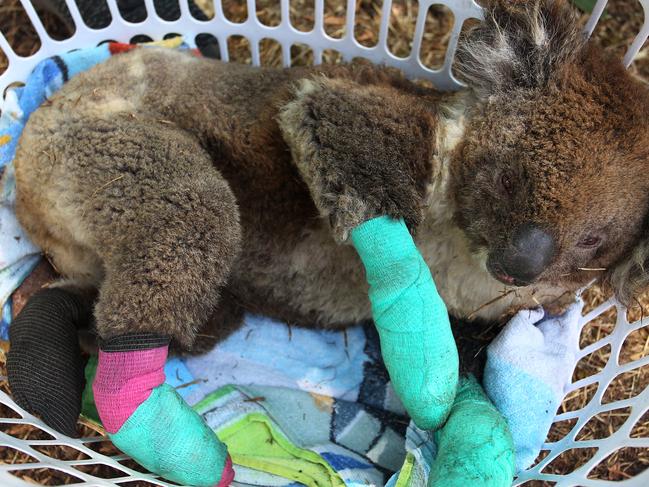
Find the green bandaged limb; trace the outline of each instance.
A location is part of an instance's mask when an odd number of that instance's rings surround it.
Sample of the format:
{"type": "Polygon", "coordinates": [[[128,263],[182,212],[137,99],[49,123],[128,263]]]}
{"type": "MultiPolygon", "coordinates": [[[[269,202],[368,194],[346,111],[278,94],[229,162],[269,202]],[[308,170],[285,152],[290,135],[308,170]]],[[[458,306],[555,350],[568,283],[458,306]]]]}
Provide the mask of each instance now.
{"type": "Polygon", "coordinates": [[[505,420],[488,399],[480,386],[473,377],[461,378],[457,395],[447,422],[441,430],[435,433],[435,438],[438,449],[438,454],[429,471],[428,487],[510,487],[513,481],[515,466],[513,441],[505,420]]]}
{"type": "Polygon", "coordinates": [[[225,445],[219,441],[215,433],[206,425],[198,414],[190,408],[171,386],[164,384],[153,389],[148,399],[142,403],[117,432],[109,436],[115,445],[135,458],[143,466],[165,478],[181,484],[204,487],[214,486],[218,483],[226,467],[227,451],[225,445]]]}
{"type": "Polygon", "coordinates": [[[416,425],[423,429],[438,429],[447,418],[455,397],[458,381],[458,353],[452,333],[446,308],[436,289],[428,267],[417,249],[404,221],[385,217],[379,217],[363,223],[352,231],[352,241],[365,267],[373,316],[380,338],[382,354],[394,388],[416,425]]]}

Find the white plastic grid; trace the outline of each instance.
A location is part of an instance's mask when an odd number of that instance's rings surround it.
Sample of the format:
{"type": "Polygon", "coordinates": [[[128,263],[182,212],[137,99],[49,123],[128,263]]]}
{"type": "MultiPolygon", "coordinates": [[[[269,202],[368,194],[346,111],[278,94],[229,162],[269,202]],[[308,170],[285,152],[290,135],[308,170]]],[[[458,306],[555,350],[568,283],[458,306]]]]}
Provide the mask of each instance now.
{"type": "MultiPolygon", "coordinates": [[[[315,63],[321,63],[324,49],[333,49],[340,52],[345,60],[361,57],[402,69],[408,76],[429,79],[442,89],[457,89],[462,86],[450,70],[462,25],[468,18],[482,19],[482,10],[474,0],[420,0],[410,56],[401,58],[391,53],[387,43],[392,0],[383,0],[378,42],[374,47],[364,47],[354,37],[356,0],[347,0],[346,33],[342,38],[333,38],[326,34],[324,27],[324,0],[315,0],[314,28],[309,33],[298,30],[290,24],[289,0],[280,0],[281,23],[274,27],[264,25],[257,19],[255,0],[247,0],[248,19],[241,23],[230,22],[225,16],[220,0],[214,0],[215,17],[205,22],[192,17],[186,0],[180,0],[181,16],[175,21],[166,21],[158,16],[151,0],[144,0],[148,14],[144,22],[130,23],[122,18],[115,0],[106,0],[112,16],[111,24],[101,29],[92,29],[86,26],[74,1],[65,0],[76,27],[74,34],[65,40],[51,39],[29,0],[20,0],[41,40],[40,50],[28,57],[20,57],[13,50],[0,32],[0,48],[8,59],[9,67],[0,77],[1,94],[13,83],[24,81],[35,65],[44,58],[77,48],[95,45],[107,39],[126,42],[138,35],[145,35],[157,41],[170,33],[181,33],[189,44],[193,44],[197,35],[207,33],[217,37],[222,60],[229,60],[227,38],[236,34],[247,38],[250,44],[253,65],[260,65],[259,43],[263,39],[272,39],[281,43],[283,64],[289,67],[291,60],[290,47],[298,42],[313,49],[315,63]],[[431,5],[445,5],[453,12],[455,20],[443,66],[436,70],[424,66],[420,58],[420,50],[425,27],[426,15],[431,5]]],[[[612,307],[617,307],[617,322],[613,333],[581,350],[581,358],[610,344],[611,354],[605,367],[597,373],[572,384],[570,392],[598,383],[595,394],[585,407],[576,411],[559,414],[554,421],[577,420],[568,435],[558,441],[543,446],[548,452],[546,457],[519,477],[513,485],[521,485],[530,480],[547,480],[561,487],[619,485],[640,487],[649,485],[649,468],[634,478],[622,482],[588,479],[588,474],[604,459],[616,450],[625,447],[649,448],[649,438],[631,438],[630,434],[637,422],[649,409],[649,387],[633,398],[602,404],[602,399],[608,386],[619,374],[649,366],[649,356],[621,365],[619,355],[626,337],[634,331],[649,326],[649,318],[630,324],[626,318],[626,310],[610,299],[584,317],[583,327],[612,307]],[[621,427],[606,439],[576,440],[578,432],[597,414],[627,407],[632,411],[621,427]],[[587,463],[570,473],[563,475],[543,473],[544,468],[562,453],[573,448],[597,448],[597,452],[587,463]]],[[[0,465],[0,485],[9,487],[29,485],[9,473],[27,469],[46,468],[68,473],[82,481],[74,485],[112,486],[142,480],[163,486],[172,485],[146,474],[142,474],[119,463],[125,456],[105,456],[89,448],[90,443],[99,442],[101,438],[72,439],[61,435],[21,409],[5,394],[0,391],[0,402],[18,413],[22,418],[0,418],[0,425],[29,424],[43,430],[54,439],[32,440],[17,438],[0,431],[0,447],[9,447],[23,452],[36,459],[36,463],[0,465]],[[53,445],[70,446],[90,457],[83,460],[57,460],[32,448],[53,445]],[[103,464],[118,469],[124,476],[107,480],[79,471],[74,466],[103,464]]],[[[623,59],[628,67],[649,35],[649,15],[645,16],[644,24],[623,59]]],[[[588,34],[592,33],[608,1],[599,0],[586,27],[588,34]]],[[[649,0],[639,0],[645,12],[649,13],[649,0]]],[[[5,99],[0,99],[1,110],[5,99]]]]}

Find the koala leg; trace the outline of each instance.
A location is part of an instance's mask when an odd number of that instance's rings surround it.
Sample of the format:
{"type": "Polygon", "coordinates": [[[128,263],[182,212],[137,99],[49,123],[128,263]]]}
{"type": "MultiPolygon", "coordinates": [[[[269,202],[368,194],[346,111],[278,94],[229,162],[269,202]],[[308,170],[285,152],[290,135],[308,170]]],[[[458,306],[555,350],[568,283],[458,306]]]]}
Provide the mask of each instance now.
{"type": "Polygon", "coordinates": [[[99,290],[95,309],[96,327],[99,337],[105,340],[129,333],[158,333],[187,348],[191,347],[197,331],[206,323],[217,307],[221,289],[227,282],[231,267],[239,252],[241,235],[237,203],[228,183],[215,167],[211,157],[192,136],[172,124],[121,115],[108,119],[96,119],[89,116],[60,114],[43,110],[35,112],[25,129],[16,161],[17,198],[16,211],[30,238],[50,256],[55,267],[65,277],[87,282],[99,290]],[[66,123],[53,123],[61,117],[66,123]]]}
{"type": "Polygon", "coordinates": [[[45,124],[32,123],[27,128],[23,156],[17,169],[19,211],[38,243],[51,254],[63,274],[99,274],[75,267],[61,242],[84,249],[102,264],[94,313],[100,348],[93,392],[100,419],[114,443],[146,468],[168,479],[184,485],[205,486],[230,484],[233,474],[226,448],[193,410],[165,383],[163,370],[170,343],[190,349],[198,332],[218,306],[221,288],[227,283],[230,269],[238,255],[241,236],[237,203],[229,185],[216,169],[209,154],[198,144],[195,138],[172,125],[125,116],[110,120],[73,117],[51,134],[45,124]],[[41,158],[41,151],[52,155],[50,160],[41,158]]]}
{"type": "Polygon", "coordinates": [[[213,166],[209,155],[192,139],[179,132],[158,127],[138,126],[128,133],[116,132],[113,140],[106,140],[107,134],[99,134],[103,146],[122,148],[118,161],[105,159],[100,150],[96,162],[108,166],[103,178],[111,182],[100,198],[85,205],[87,224],[99,245],[96,250],[104,264],[104,275],[95,309],[96,328],[101,339],[97,371],[93,385],[95,401],[101,420],[114,443],[148,469],[178,483],[201,486],[227,485],[234,475],[226,448],[201,419],[164,380],[163,368],[171,341],[184,348],[191,348],[198,329],[208,320],[218,303],[220,289],[226,282],[241,241],[236,201],[227,183],[213,166]]]}

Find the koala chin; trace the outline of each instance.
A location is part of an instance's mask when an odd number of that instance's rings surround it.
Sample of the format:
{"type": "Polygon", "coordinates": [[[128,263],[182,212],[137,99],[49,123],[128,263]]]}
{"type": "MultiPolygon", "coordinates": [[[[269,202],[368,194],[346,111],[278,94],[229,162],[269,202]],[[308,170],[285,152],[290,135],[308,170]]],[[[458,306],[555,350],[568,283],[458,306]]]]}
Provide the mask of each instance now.
{"type": "Polygon", "coordinates": [[[379,214],[405,219],[451,313],[460,318],[496,319],[521,307],[550,302],[598,277],[607,282],[620,298],[628,301],[648,283],[649,239],[646,222],[649,199],[649,97],[647,88],[624,70],[623,65],[586,40],[575,13],[565,0],[503,1],[489,2],[484,20],[460,41],[455,70],[470,88],[446,94],[411,82],[393,69],[365,64],[274,69],[224,63],[166,49],[138,49],[116,56],[69,81],[27,124],[16,158],[17,210],[22,224],[73,286],[98,290],[93,313],[101,338],[141,331],[169,334],[180,348],[201,350],[238,327],[244,312],[261,313],[296,325],[339,327],[371,318],[363,267],[348,240],[354,226],[379,214]]]}

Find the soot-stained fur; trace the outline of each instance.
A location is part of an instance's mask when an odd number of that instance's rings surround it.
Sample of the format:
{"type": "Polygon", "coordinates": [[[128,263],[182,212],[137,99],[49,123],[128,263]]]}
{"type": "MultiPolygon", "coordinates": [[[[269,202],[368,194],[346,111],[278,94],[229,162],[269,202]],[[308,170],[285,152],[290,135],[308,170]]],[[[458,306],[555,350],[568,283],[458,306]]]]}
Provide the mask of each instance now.
{"type": "Polygon", "coordinates": [[[202,351],[238,327],[244,312],[262,313],[295,325],[339,327],[369,319],[371,313],[362,266],[352,246],[342,244],[356,224],[381,213],[406,219],[451,313],[460,318],[497,319],[519,308],[554,302],[557,297],[597,277],[608,277],[619,296],[630,296],[646,283],[649,138],[647,132],[649,101],[646,87],[629,75],[621,65],[584,40],[571,8],[565,0],[537,0],[529,2],[492,2],[482,23],[461,44],[457,68],[473,88],[449,95],[411,83],[394,70],[364,64],[286,69],[255,68],[193,57],[189,54],[153,48],[124,53],[70,80],[27,124],[16,158],[17,211],[23,225],[61,271],[80,285],[100,290],[95,309],[96,329],[103,339],[128,332],[147,331],[170,335],[179,349],[189,349],[198,335],[202,351]],[[530,224],[543,228],[554,240],[556,251],[548,267],[532,285],[516,288],[500,283],[485,267],[487,256],[507,252],[517,228],[530,224]]]}

